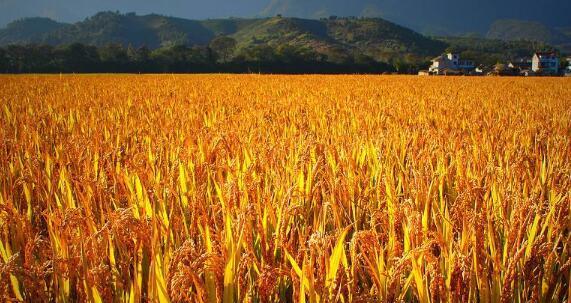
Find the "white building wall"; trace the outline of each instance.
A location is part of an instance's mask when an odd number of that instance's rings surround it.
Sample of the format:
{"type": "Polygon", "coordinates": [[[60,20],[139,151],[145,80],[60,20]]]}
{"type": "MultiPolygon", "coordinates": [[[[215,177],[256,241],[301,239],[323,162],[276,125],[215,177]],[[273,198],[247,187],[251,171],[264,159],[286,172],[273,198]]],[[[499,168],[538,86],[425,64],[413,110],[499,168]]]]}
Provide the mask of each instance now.
{"type": "Polygon", "coordinates": [[[536,55],[535,54],[532,60],[532,69],[534,72],[539,71],[539,65],[540,61],[538,56],[536,55]]]}

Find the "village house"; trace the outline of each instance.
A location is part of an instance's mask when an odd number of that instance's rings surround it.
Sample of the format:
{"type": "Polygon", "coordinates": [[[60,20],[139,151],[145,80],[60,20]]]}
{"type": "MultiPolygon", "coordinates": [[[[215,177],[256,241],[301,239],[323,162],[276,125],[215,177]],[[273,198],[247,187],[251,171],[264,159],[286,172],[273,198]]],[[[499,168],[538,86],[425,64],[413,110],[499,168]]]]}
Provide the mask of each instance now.
{"type": "Polygon", "coordinates": [[[474,69],[474,74],[477,75],[486,75],[490,72],[492,68],[488,66],[482,64],[478,66],[474,69]]]}
{"type": "Polygon", "coordinates": [[[559,59],[556,53],[552,52],[536,52],[533,57],[532,62],[532,71],[539,74],[550,75],[555,75],[559,73],[559,59]]]}
{"type": "Polygon", "coordinates": [[[474,70],[475,66],[473,61],[469,60],[461,60],[459,54],[452,53],[448,53],[437,57],[432,60],[432,64],[429,69],[429,73],[438,75],[449,74],[455,74],[463,72],[468,72],[474,70]]]}
{"type": "Polygon", "coordinates": [[[528,58],[519,58],[514,60],[508,61],[507,67],[512,75],[528,76],[533,75],[532,66],[532,59],[528,58]]]}
{"type": "Polygon", "coordinates": [[[512,69],[523,71],[527,70],[531,70],[532,66],[532,60],[528,58],[520,58],[518,59],[509,61],[508,63],[508,67],[512,69]]]}
{"type": "Polygon", "coordinates": [[[516,68],[512,68],[509,64],[507,65],[502,63],[498,63],[494,65],[492,70],[488,73],[488,75],[493,76],[516,76],[520,75],[520,70],[516,68]]]}

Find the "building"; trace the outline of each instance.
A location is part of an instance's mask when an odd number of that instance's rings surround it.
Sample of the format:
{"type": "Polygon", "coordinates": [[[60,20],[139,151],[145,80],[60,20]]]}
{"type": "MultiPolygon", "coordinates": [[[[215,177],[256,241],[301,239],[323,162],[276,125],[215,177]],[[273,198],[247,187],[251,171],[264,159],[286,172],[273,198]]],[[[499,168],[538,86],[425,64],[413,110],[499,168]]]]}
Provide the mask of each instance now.
{"type": "Polygon", "coordinates": [[[498,63],[494,65],[492,70],[487,74],[490,76],[516,76],[520,75],[520,71],[521,70],[512,68],[508,65],[500,63],[498,63]]]}
{"type": "Polygon", "coordinates": [[[521,70],[519,71],[530,70],[532,67],[532,60],[527,58],[518,58],[520,59],[513,60],[508,62],[508,67],[515,70],[521,70]]]}
{"type": "Polygon", "coordinates": [[[480,65],[476,67],[474,71],[474,74],[479,75],[486,75],[493,69],[488,66],[484,65],[480,65]]]}
{"type": "Polygon", "coordinates": [[[449,74],[453,71],[462,72],[469,72],[474,70],[475,66],[473,61],[469,60],[461,60],[459,54],[450,53],[436,57],[432,60],[432,64],[429,69],[429,73],[439,75],[446,73],[449,74]]]}
{"type": "Polygon", "coordinates": [[[532,61],[532,71],[535,73],[547,75],[554,75],[559,73],[559,59],[556,53],[552,52],[538,52],[534,54],[532,61]]]}

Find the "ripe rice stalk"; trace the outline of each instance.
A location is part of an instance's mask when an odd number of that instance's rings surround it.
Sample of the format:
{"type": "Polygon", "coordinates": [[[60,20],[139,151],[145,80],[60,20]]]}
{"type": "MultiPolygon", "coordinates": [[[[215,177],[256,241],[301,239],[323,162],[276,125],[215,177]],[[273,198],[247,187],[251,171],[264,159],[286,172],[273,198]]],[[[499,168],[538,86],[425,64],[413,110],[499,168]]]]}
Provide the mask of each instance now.
{"type": "Polygon", "coordinates": [[[570,301],[571,212],[571,103],[568,78],[426,78],[395,76],[176,75],[116,75],[0,76],[1,105],[0,118],[0,294],[3,301],[114,302],[561,302],[570,301]]]}

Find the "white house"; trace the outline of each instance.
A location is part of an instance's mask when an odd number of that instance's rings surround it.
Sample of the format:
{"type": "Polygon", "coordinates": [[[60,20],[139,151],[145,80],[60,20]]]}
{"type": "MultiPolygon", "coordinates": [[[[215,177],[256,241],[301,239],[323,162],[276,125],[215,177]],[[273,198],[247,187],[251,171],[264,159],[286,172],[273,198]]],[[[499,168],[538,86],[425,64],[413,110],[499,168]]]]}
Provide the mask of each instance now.
{"type": "Polygon", "coordinates": [[[538,52],[533,55],[532,61],[532,68],[533,72],[544,74],[557,74],[559,71],[559,59],[556,53],[552,52],[538,52]]]}
{"type": "Polygon", "coordinates": [[[432,64],[429,69],[430,73],[439,75],[444,74],[448,71],[472,71],[475,67],[473,61],[469,60],[461,60],[459,54],[449,53],[437,57],[432,60],[432,64]]]}
{"type": "Polygon", "coordinates": [[[491,70],[491,68],[487,66],[483,65],[478,65],[474,70],[474,72],[478,75],[484,75],[490,72],[491,70]]]}

